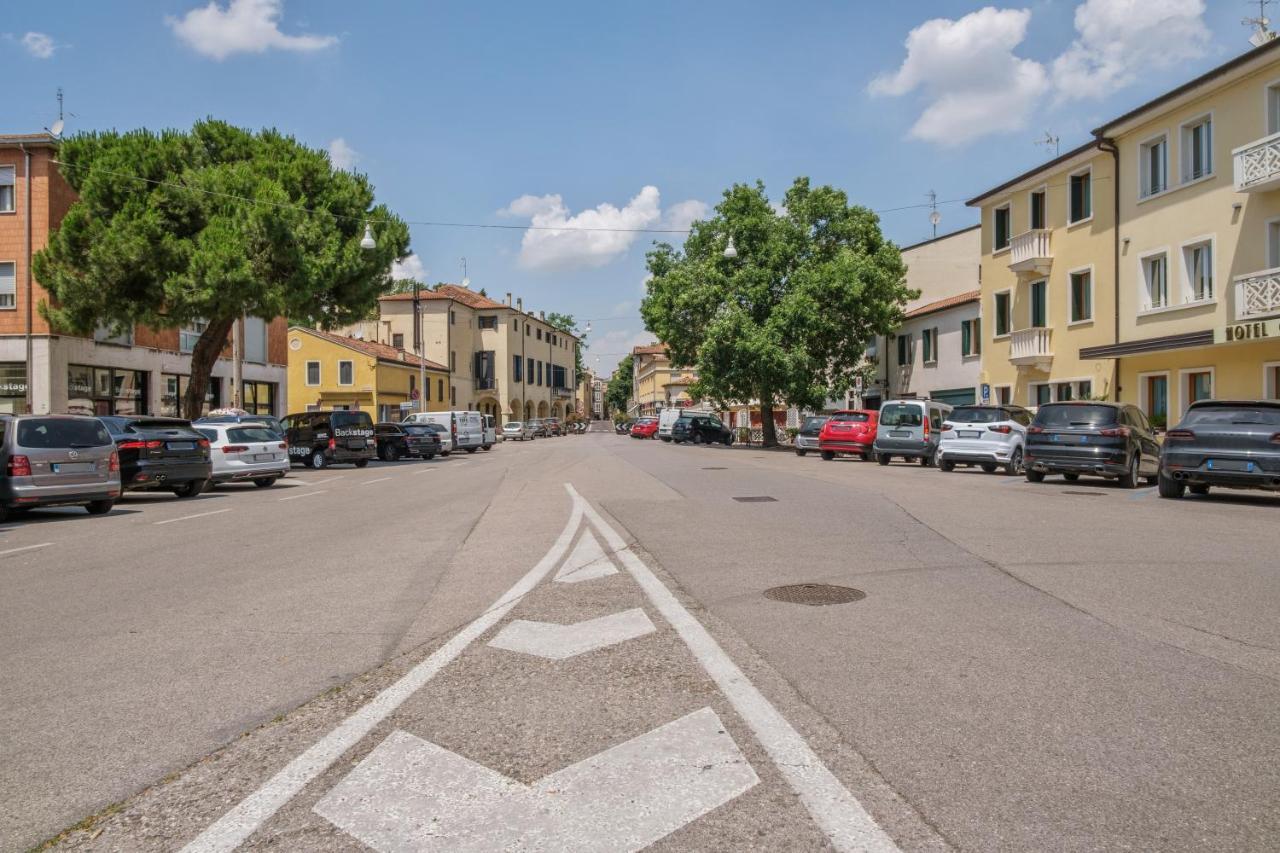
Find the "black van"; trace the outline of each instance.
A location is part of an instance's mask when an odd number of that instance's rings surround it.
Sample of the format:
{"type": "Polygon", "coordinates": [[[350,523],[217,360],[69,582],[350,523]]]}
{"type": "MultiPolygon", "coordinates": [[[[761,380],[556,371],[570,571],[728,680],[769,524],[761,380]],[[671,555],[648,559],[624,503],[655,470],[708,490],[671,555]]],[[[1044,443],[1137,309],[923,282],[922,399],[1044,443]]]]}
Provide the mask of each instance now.
{"type": "Polygon", "coordinates": [[[376,455],[377,446],[372,418],[363,411],[336,410],[324,412],[308,412],[291,414],[282,419],[291,463],[306,465],[319,470],[330,464],[353,464],[357,467],[365,467],[376,455]]]}

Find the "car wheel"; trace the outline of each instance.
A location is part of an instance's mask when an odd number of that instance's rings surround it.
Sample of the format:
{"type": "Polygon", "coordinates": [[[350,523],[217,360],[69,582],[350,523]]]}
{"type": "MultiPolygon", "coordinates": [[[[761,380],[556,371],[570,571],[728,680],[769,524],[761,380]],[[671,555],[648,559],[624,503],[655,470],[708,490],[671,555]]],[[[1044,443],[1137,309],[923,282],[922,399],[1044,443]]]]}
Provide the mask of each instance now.
{"type": "Polygon", "coordinates": [[[860,461],[864,463],[870,461],[870,455],[866,453],[861,453],[858,457],[860,461]]]}
{"type": "Polygon", "coordinates": [[[173,493],[180,498],[188,498],[196,496],[202,493],[206,488],[208,480],[197,480],[188,482],[172,488],[173,493]]]}
{"type": "Polygon", "coordinates": [[[256,487],[265,488],[273,486],[277,478],[273,477],[266,477],[264,478],[258,478],[253,481],[256,487]]]}
{"type": "Polygon", "coordinates": [[[441,451],[441,456],[446,458],[450,455],[452,451],[441,451]]]}
{"type": "Polygon", "coordinates": [[[701,433],[695,433],[692,440],[695,445],[701,445],[703,442],[703,437],[701,433]]]}
{"type": "Polygon", "coordinates": [[[934,456],[935,452],[926,454],[920,458],[919,463],[922,467],[931,467],[934,463],[934,456]]]}
{"type": "Polygon", "coordinates": [[[729,435],[724,438],[724,444],[727,448],[732,445],[734,441],[734,438],[732,434],[729,435]]]}
{"type": "Polygon", "coordinates": [[[369,463],[369,459],[359,459],[354,462],[355,468],[365,468],[369,463]]]}
{"type": "Polygon", "coordinates": [[[385,462],[393,461],[392,450],[389,446],[385,445],[378,449],[377,454],[379,459],[385,462]]]}
{"type": "Polygon", "coordinates": [[[1139,459],[1137,455],[1134,455],[1125,474],[1120,477],[1118,481],[1121,488],[1126,489],[1133,489],[1137,487],[1139,478],[1139,459]]]}
{"type": "Polygon", "coordinates": [[[980,467],[984,472],[989,473],[994,473],[998,466],[994,463],[982,463],[980,467]]]}
{"type": "Polygon", "coordinates": [[[324,453],[321,451],[315,451],[310,458],[310,467],[315,470],[322,470],[326,465],[326,459],[324,453]]]}
{"type": "Polygon", "coordinates": [[[1154,486],[1158,484],[1159,476],[1148,476],[1144,479],[1146,486],[1154,486]]]}
{"type": "Polygon", "coordinates": [[[1035,483],[1041,483],[1045,478],[1044,472],[1037,471],[1030,469],[1025,469],[1025,478],[1028,482],[1035,483]]]}
{"type": "Polygon", "coordinates": [[[877,461],[879,465],[884,466],[888,466],[890,462],[890,456],[887,454],[880,453],[882,454],[877,454],[877,461]]]}
{"type": "Polygon", "coordinates": [[[1023,454],[1021,448],[1016,448],[1009,462],[1006,466],[1006,473],[1010,475],[1016,476],[1022,473],[1023,463],[1023,454]]]}
{"type": "Polygon", "coordinates": [[[1185,484],[1165,475],[1162,470],[1158,477],[1158,493],[1161,498],[1178,499],[1183,497],[1185,490],[1185,484]]]}
{"type": "Polygon", "coordinates": [[[797,456],[802,457],[806,455],[806,451],[804,449],[796,448],[795,453],[797,456]]]}
{"type": "Polygon", "coordinates": [[[421,457],[425,460],[429,460],[433,459],[436,454],[434,453],[426,453],[421,457]]]}
{"type": "Polygon", "coordinates": [[[1068,473],[1063,475],[1064,479],[1069,482],[1075,482],[1079,480],[1079,475],[1074,473],[1068,473]]]}
{"type": "Polygon", "coordinates": [[[470,454],[473,454],[479,449],[475,447],[468,447],[470,448],[465,448],[466,452],[470,454]]]}
{"type": "Polygon", "coordinates": [[[486,452],[491,450],[492,446],[493,445],[483,445],[482,448],[486,452]]]}
{"type": "Polygon", "coordinates": [[[944,472],[950,472],[954,471],[955,465],[954,461],[949,461],[944,458],[938,465],[939,469],[944,472]]]}
{"type": "Polygon", "coordinates": [[[115,500],[98,500],[88,503],[85,507],[88,513],[92,515],[102,515],[108,513],[113,507],[115,500]]]}
{"type": "Polygon", "coordinates": [[[1195,484],[1188,487],[1188,490],[1195,495],[1208,495],[1210,491],[1210,487],[1208,485],[1200,484],[1195,484]]]}
{"type": "Polygon", "coordinates": [[[830,461],[834,460],[836,454],[832,451],[821,451],[821,458],[826,461],[830,461]]]}

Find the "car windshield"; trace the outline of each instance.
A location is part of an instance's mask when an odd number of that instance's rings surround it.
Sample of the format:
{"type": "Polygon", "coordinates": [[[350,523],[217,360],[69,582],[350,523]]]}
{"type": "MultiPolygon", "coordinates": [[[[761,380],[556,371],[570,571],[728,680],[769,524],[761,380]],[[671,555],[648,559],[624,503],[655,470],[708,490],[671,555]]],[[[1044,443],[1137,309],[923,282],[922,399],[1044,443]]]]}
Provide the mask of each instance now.
{"type": "Polygon", "coordinates": [[[1044,427],[1088,427],[1113,424],[1117,422],[1119,409],[1113,406],[1095,405],[1065,405],[1051,404],[1040,407],[1035,418],[1035,424],[1044,427]]]}
{"type": "Polygon", "coordinates": [[[432,423],[423,425],[424,428],[430,430],[434,432],[441,433],[445,432],[445,428],[441,425],[432,423]]]}
{"type": "Polygon", "coordinates": [[[869,421],[869,415],[864,412],[844,412],[837,413],[829,419],[834,422],[856,422],[859,423],[869,421]]]}
{"type": "Polygon", "coordinates": [[[334,428],[371,428],[372,424],[371,419],[367,413],[361,412],[334,412],[331,416],[331,421],[334,428]]]}
{"type": "Polygon", "coordinates": [[[1010,419],[1009,414],[1002,409],[981,407],[956,407],[948,417],[948,420],[961,423],[994,423],[1010,419]]]}
{"type": "Polygon", "coordinates": [[[893,427],[914,427],[922,425],[922,410],[920,406],[905,404],[886,404],[881,412],[879,422],[882,426],[893,427]]]}
{"type": "Polygon", "coordinates": [[[44,418],[19,420],[18,424],[17,439],[19,445],[26,448],[73,448],[102,446],[112,444],[111,437],[101,423],[94,419],[83,419],[44,418]]]}
{"type": "Polygon", "coordinates": [[[508,422],[505,426],[506,429],[518,430],[523,428],[523,422],[508,422]]]}
{"type": "Polygon", "coordinates": [[[218,440],[218,434],[215,429],[197,428],[197,431],[205,438],[211,442],[214,442],[218,440]]]}
{"type": "Polygon", "coordinates": [[[423,435],[427,433],[436,431],[431,426],[425,425],[408,425],[401,428],[407,433],[414,435],[423,435]]]}
{"type": "Polygon", "coordinates": [[[810,417],[805,420],[801,431],[819,430],[825,423],[829,419],[825,417],[810,417]]]}
{"type": "Polygon", "coordinates": [[[1280,408],[1260,407],[1215,407],[1194,408],[1188,411],[1182,423],[1183,426],[1220,425],[1260,425],[1280,427],[1280,408]]]}
{"type": "Polygon", "coordinates": [[[272,442],[278,440],[274,432],[265,426],[248,426],[228,429],[227,433],[229,441],[236,442],[272,442]]]}

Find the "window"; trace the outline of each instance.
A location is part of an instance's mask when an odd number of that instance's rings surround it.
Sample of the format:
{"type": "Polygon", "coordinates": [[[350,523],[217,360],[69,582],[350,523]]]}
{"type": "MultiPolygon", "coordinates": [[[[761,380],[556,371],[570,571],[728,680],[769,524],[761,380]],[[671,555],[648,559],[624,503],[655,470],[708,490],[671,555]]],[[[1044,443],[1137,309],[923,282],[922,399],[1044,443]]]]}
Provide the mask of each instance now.
{"type": "Polygon", "coordinates": [[[1010,230],[1010,221],[1011,209],[1009,205],[1005,205],[994,210],[993,238],[993,251],[1001,251],[1009,246],[1011,237],[1010,230]]]}
{"type": "Polygon", "coordinates": [[[543,385],[543,364],[540,360],[536,362],[537,366],[537,379],[536,383],[539,387],[543,385]]]}
{"type": "Polygon", "coordinates": [[[1030,229],[1044,229],[1046,226],[1046,190],[1031,191],[1029,198],[1030,208],[1030,229]]]}
{"type": "MultiPolygon", "coordinates": [[[[93,337],[95,342],[104,343],[111,343],[130,347],[134,341],[134,329],[132,325],[125,326],[117,333],[109,322],[98,325],[95,329],[93,337]]],[[[4,307],[1,303],[0,307],[4,307]]]]}
{"type": "MultiPolygon", "coordinates": [[[[1280,399],[1280,363],[1269,363],[1264,365],[1264,394],[1266,399],[1280,399]]],[[[0,390],[4,387],[0,385],[0,390]]]]}
{"type": "Polygon", "coordinates": [[[1139,170],[1140,180],[1140,197],[1147,197],[1162,192],[1168,188],[1167,168],[1168,136],[1162,135],[1141,145],[1139,170]]]}
{"type": "Polygon", "coordinates": [[[1047,326],[1047,280],[1042,280],[1031,283],[1030,288],[1031,303],[1030,308],[1030,326],[1037,328],[1043,328],[1047,326]]]}
{"type": "Polygon", "coordinates": [[[1267,87],[1267,135],[1280,133],[1280,82],[1267,87]]]}
{"type": "Polygon", "coordinates": [[[1267,222],[1266,244],[1267,248],[1267,264],[1268,268],[1273,268],[1280,267],[1280,219],[1267,222]]]}
{"type": "Polygon", "coordinates": [[[487,315],[483,316],[480,316],[478,322],[480,329],[496,330],[498,327],[498,319],[496,315],[487,315]]]}
{"type": "Polygon", "coordinates": [[[995,397],[997,402],[1002,405],[1007,405],[1012,403],[1012,386],[997,386],[995,389],[995,397]]]}
{"type": "Polygon", "coordinates": [[[242,347],[243,359],[249,362],[263,364],[267,362],[267,325],[265,320],[259,317],[246,316],[243,321],[243,340],[242,347]]]}
{"type": "Polygon", "coordinates": [[[456,407],[456,386],[450,385],[450,407],[456,407]]]}
{"type": "Polygon", "coordinates": [[[456,316],[455,311],[451,309],[449,312],[449,321],[450,325],[456,325],[456,316]]]}
{"type": "Polygon", "coordinates": [[[1091,380],[1084,380],[1077,383],[1077,398],[1083,400],[1092,399],[1092,384],[1091,380]]]}
{"type": "Polygon", "coordinates": [[[1069,212],[1069,222],[1074,223],[1089,219],[1092,215],[1091,184],[1091,171],[1085,172],[1071,176],[1069,182],[1070,189],[1069,198],[1070,205],[1069,212]]]}
{"type": "Polygon", "coordinates": [[[1032,403],[1035,405],[1044,405],[1052,402],[1052,387],[1046,383],[1031,385],[1032,403]]]}
{"type": "Polygon", "coordinates": [[[1074,272],[1069,274],[1070,288],[1070,323],[1077,323],[1092,320],[1092,271],[1087,271],[1074,272]]]}
{"type": "Polygon", "coordinates": [[[536,330],[536,336],[537,340],[541,341],[542,339],[542,331],[540,328],[536,330]]]}
{"type": "Polygon", "coordinates": [[[1211,399],[1213,395],[1213,372],[1209,369],[1194,369],[1181,371],[1183,396],[1182,409],[1184,413],[1191,403],[1201,400],[1211,399]]]}
{"type": "Polygon", "coordinates": [[[528,336],[531,334],[531,330],[527,322],[526,321],[525,328],[526,332],[526,336],[528,336]]]}
{"type": "Polygon", "coordinates": [[[305,384],[308,386],[318,386],[321,382],[321,366],[319,361],[306,361],[306,377],[305,384]]]}
{"type": "Polygon", "coordinates": [[[443,379],[437,379],[437,399],[443,403],[444,397],[444,386],[443,379]]]}
{"type": "Polygon", "coordinates": [[[348,386],[354,384],[353,367],[353,362],[348,360],[340,360],[338,363],[338,384],[348,386]]]}
{"type": "Polygon", "coordinates": [[[897,340],[897,361],[899,365],[905,365],[910,363],[913,358],[911,334],[899,334],[897,340]]]}
{"type": "Polygon", "coordinates": [[[937,359],[936,347],[937,337],[937,328],[922,329],[922,359],[925,364],[936,363],[937,359]]]}
{"type": "Polygon", "coordinates": [[[513,381],[516,383],[523,383],[523,361],[522,357],[518,355],[513,355],[513,381]]]}
{"type": "Polygon", "coordinates": [[[962,356],[966,357],[981,354],[981,346],[980,319],[973,319],[961,321],[961,342],[962,356]]]}
{"type": "Polygon", "coordinates": [[[188,326],[180,328],[179,337],[179,351],[183,353],[189,353],[193,352],[197,341],[208,325],[208,321],[201,319],[192,321],[188,326]]]}
{"type": "Polygon", "coordinates": [[[1010,293],[1007,291],[994,294],[994,332],[996,337],[1007,336],[1010,332],[1010,293]]]}
{"type": "Polygon", "coordinates": [[[1143,278],[1146,290],[1146,301],[1148,309],[1156,309],[1168,306],[1167,257],[1162,253],[1142,259],[1143,278]]]}
{"type": "Polygon", "coordinates": [[[15,188],[16,182],[15,167],[11,166],[0,167],[0,212],[14,212],[16,208],[15,201],[15,188]]]}
{"type": "Polygon", "coordinates": [[[1184,247],[1183,252],[1184,269],[1187,289],[1186,300],[1192,302],[1211,300],[1214,296],[1214,289],[1212,255],[1212,242],[1207,241],[1184,247]]]}
{"type": "Polygon", "coordinates": [[[456,351],[450,351],[450,371],[456,371],[456,351]]]}
{"type": "Polygon", "coordinates": [[[398,349],[404,349],[404,337],[403,333],[392,333],[392,346],[398,349]]]}
{"type": "Polygon", "coordinates": [[[0,309],[16,309],[16,266],[14,262],[0,263],[0,309]]]}
{"type": "Polygon", "coordinates": [[[1182,177],[1183,182],[1196,180],[1212,174],[1212,118],[1205,116],[1183,125],[1181,129],[1182,177]]]}
{"type": "Polygon", "coordinates": [[[1168,420],[1168,386],[1169,378],[1167,373],[1140,375],[1140,399],[1141,409],[1145,412],[1152,424],[1157,428],[1166,428],[1168,420]]]}

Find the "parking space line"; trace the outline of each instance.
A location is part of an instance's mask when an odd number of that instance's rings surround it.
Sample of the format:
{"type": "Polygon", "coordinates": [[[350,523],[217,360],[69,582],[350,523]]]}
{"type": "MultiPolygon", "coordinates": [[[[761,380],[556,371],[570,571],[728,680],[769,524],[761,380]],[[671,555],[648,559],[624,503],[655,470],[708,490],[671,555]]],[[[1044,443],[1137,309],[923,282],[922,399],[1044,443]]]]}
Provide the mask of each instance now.
{"type": "Polygon", "coordinates": [[[328,490],[321,489],[300,494],[279,498],[278,502],[288,501],[315,495],[327,493],[328,490]]]}
{"type": "Polygon", "coordinates": [[[394,479],[394,477],[388,476],[365,481],[359,484],[365,486],[394,479]]]}
{"type": "Polygon", "coordinates": [[[323,485],[342,479],[343,475],[331,477],[325,479],[309,481],[302,479],[295,479],[296,482],[306,486],[310,486],[323,485]]]}
{"type": "Polygon", "coordinates": [[[5,556],[18,553],[42,548],[47,547],[54,543],[49,542],[14,548],[0,551],[0,556],[5,556]]]}
{"type": "Polygon", "coordinates": [[[232,511],[232,508],[223,508],[176,518],[153,522],[154,525],[161,525],[208,516],[224,513],[232,511]]]}
{"type": "Polygon", "coordinates": [[[416,475],[429,472],[434,468],[422,468],[422,469],[412,472],[413,475],[416,475]]]}

